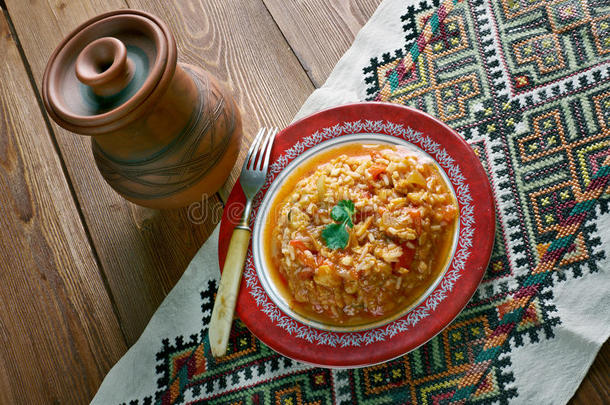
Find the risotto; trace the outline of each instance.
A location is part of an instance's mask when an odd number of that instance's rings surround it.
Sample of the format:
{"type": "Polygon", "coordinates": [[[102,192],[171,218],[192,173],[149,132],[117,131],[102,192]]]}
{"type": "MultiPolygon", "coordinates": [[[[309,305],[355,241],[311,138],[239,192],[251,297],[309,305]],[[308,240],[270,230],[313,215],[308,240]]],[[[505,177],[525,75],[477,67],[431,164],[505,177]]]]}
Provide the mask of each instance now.
{"type": "Polygon", "coordinates": [[[268,250],[273,276],[281,285],[293,309],[306,316],[329,324],[352,325],[369,322],[392,315],[414,303],[436,279],[446,264],[453,241],[458,214],[458,208],[453,194],[431,159],[404,148],[383,144],[369,145],[349,144],[337,148],[309,164],[285,183],[272,205],[268,250]]]}

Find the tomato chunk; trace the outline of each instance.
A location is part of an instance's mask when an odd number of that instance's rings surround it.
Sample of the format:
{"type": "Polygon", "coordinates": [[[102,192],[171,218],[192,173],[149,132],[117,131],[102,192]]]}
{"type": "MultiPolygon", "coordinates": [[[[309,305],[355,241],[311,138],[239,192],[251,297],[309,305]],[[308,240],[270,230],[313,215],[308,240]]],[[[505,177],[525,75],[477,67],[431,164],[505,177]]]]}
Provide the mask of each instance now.
{"type": "Polygon", "coordinates": [[[302,250],[308,250],[308,249],[304,242],[300,240],[291,240],[289,243],[289,244],[297,249],[302,250]]]}
{"type": "Polygon", "coordinates": [[[296,250],[296,255],[300,262],[304,265],[315,269],[318,265],[316,256],[315,255],[311,256],[306,254],[304,250],[296,250]]]}
{"type": "Polygon", "coordinates": [[[307,247],[303,241],[299,240],[292,240],[288,243],[295,248],[295,252],[297,257],[302,264],[308,267],[312,268],[316,268],[318,265],[318,259],[316,255],[317,252],[313,252],[307,247]],[[310,255],[307,254],[308,250],[312,254],[310,255]]]}
{"type": "Polygon", "coordinates": [[[399,257],[399,261],[395,263],[394,268],[397,269],[401,267],[408,269],[414,260],[416,249],[411,247],[406,243],[401,244],[403,254],[399,257]]]}
{"type": "Polygon", "coordinates": [[[375,164],[368,169],[369,173],[370,173],[374,180],[378,180],[381,174],[385,172],[387,167],[386,165],[375,164]]]}

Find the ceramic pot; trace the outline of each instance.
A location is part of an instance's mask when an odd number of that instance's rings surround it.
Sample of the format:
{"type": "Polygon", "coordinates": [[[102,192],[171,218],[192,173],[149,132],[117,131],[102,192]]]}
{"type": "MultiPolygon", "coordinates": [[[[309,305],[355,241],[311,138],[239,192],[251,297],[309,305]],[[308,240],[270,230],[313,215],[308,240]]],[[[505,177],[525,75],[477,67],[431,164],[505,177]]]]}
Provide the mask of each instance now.
{"type": "Polygon", "coordinates": [[[101,174],[114,190],[134,203],[154,208],[171,208],[183,206],[215,193],[228,177],[238,155],[242,133],[240,114],[232,97],[210,74],[195,66],[177,62],[176,42],[166,25],[155,16],[136,10],[120,10],[98,16],[82,24],[63,40],[51,56],[44,73],[42,90],[43,102],[49,114],[60,126],[76,133],[91,136],[93,154],[101,174]]]}

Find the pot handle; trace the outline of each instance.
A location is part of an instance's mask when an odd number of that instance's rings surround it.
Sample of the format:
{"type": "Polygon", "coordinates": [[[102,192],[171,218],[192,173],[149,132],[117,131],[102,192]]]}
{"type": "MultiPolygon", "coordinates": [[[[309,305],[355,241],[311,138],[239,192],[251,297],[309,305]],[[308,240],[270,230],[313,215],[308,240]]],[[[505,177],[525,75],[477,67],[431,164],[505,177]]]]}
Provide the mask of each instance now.
{"type": "Polygon", "coordinates": [[[123,42],[116,38],[112,37],[104,37],[96,40],[87,45],[80,53],[77,58],[75,65],[76,75],[80,82],[90,87],[96,95],[104,97],[115,95],[125,88],[133,78],[135,71],[134,63],[127,56],[127,51],[123,42]]]}

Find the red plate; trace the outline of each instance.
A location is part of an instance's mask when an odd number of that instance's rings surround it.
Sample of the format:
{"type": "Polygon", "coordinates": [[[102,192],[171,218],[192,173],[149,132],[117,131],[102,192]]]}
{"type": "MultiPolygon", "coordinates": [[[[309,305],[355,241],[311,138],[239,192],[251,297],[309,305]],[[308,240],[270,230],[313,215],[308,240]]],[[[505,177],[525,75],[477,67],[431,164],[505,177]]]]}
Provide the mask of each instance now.
{"type": "MultiPolygon", "coordinates": [[[[256,275],[250,245],[237,304],[237,313],[253,334],[274,350],[290,358],[324,367],[361,367],[386,361],[404,354],[418,347],[436,335],[454,319],[465,306],[477,288],[487,267],[493,246],[495,226],[492,191],[484,169],[471,148],[455,131],[436,119],[420,111],[395,104],[383,103],[358,103],[324,110],[294,123],[278,134],[271,155],[271,168],[265,185],[254,201],[252,215],[253,224],[262,199],[274,178],[300,153],[325,141],[339,136],[364,133],[390,135],[407,141],[429,154],[446,173],[455,191],[460,209],[460,223],[457,247],[449,267],[436,287],[426,299],[404,316],[385,325],[361,332],[332,332],[319,330],[299,322],[283,313],[265,293],[256,275]]],[[[219,242],[219,262],[222,269],[233,227],[239,219],[245,203],[244,195],[240,185],[233,188],[223,214],[219,242]]]]}

